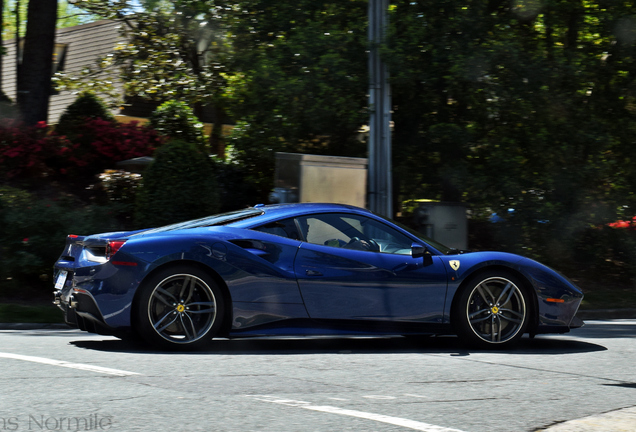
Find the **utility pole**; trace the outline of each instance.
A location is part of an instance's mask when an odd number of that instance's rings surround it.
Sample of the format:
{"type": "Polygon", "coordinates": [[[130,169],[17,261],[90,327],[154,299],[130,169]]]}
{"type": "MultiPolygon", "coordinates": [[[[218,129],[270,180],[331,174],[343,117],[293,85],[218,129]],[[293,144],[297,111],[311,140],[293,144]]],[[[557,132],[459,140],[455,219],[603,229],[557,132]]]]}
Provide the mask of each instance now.
{"type": "Polygon", "coordinates": [[[370,130],[369,135],[368,202],[369,209],[387,217],[392,217],[392,179],[391,132],[390,128],[391,114],[391,100],[388,68],[380,58],[379,47],[385,42],[388,19],[387,13],[390,0],[369,0],[368,12],[369,26],[368,34],[369,46],[369,72],[370,76],[369,95],[370,116],[369,125],[370,130]]]}

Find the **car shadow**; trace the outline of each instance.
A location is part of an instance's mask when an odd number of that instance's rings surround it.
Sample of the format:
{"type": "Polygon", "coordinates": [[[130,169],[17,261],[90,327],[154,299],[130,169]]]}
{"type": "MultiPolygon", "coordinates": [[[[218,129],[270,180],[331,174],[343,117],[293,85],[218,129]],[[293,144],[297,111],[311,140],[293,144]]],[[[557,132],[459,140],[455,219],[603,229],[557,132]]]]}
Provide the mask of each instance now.
{"type": "Polygon", "coordinates": [[[554,337],[545,338],[537,337],[533,339],[523,338],[515,348],[500,350],[467,349],[457,337],[396,337],[307,337],[299,338],[283,337],[273,338],[215,339],[204,349],[188,351],[162,351],[153,349],[134,341],[113,339],[89,340],[85,339],[69,342],[79,348],[99,351],[183,355],[193,354],[200,355],[260,355],[345,354],[402,354],[406,353],[435,354],[448,354],[452,356],[468,356],[474,353],[502,353],[536,355],[557,355],[596,352],[607,350],[604,346],[579,340],[554,337]]]}

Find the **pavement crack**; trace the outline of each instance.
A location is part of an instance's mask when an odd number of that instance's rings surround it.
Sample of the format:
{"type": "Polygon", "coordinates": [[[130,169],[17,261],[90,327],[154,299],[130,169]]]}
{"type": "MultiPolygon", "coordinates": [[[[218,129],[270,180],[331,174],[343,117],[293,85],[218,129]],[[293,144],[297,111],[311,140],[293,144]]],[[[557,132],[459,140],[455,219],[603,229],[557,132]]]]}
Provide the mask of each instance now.
{"type": "Polygon", "coordinates": [[[608,381],[613,383],[624,384],[625,380],[597,376],[565,371],[561,371],[518,365],[509,364],[498,362],[487,361],[462,357],[455,357],[457,360],[490,365],[495,366],[512,368],[538,372],[569,376],[580,378],[586,378],[595,379],[603,381],[608,381]]]}

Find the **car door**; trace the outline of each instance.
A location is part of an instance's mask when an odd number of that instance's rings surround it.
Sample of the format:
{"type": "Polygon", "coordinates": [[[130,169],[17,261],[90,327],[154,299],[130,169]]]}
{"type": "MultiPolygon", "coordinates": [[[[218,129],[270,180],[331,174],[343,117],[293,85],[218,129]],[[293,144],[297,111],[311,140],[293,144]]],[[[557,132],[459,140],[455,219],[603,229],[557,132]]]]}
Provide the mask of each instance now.
{"type": "Polygon", "coordinates": [[[379,220],[356,214],[343,214],[327,213],[295,218],[305,241],[301,243],[294,265],[294,269],[303,299],[310,317],[320,319],[372,320],[386,321],[391,320],[410,322],[442,323],[447,286],[446,269],[438,256],[414,258],[410,255],[413,239],[379,220]]]}

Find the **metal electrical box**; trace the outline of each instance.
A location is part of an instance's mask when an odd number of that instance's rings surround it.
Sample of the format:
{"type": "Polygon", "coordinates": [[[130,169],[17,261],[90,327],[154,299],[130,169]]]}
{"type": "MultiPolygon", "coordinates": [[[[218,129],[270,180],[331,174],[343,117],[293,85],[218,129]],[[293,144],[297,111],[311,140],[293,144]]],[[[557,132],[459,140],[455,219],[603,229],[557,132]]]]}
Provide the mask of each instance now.
{"type": "Polygon", "coordinates": [[[270,201],[275,203],[306,202],[339,203],[366,207],[367,181],[367,170],[368,162],[366,158],[360,158],[314,155],[276,152],[275,187],[270,196],[270,201]]]}
{"type": "Polygon", "coordinates": [[[449,247],[464,250],[468,249],[468,244],[467,209],[465,204],[449,202],[426,202],[421,204],[414,210],[414,215],[415,223],[419,232],[449,247]]]}

